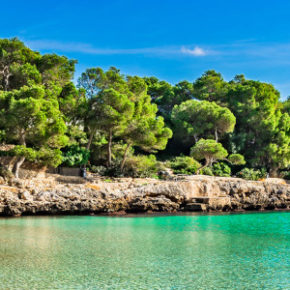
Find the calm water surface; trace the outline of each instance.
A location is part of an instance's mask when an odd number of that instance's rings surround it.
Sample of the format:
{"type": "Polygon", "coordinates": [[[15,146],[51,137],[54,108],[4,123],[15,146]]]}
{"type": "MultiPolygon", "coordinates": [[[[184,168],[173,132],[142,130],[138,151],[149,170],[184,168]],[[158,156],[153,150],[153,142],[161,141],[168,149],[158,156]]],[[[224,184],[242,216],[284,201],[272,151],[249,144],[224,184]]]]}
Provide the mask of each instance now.
{"type": "Polygon", "coordinates": [[[176,216],[120,218],[114,217],[27,217],[11,219],[0,219],[0,289],[290,289],[289,275],[290,219],[289,213],[282,212],[278,213],[262,213],[227,215],[176,216]]]}

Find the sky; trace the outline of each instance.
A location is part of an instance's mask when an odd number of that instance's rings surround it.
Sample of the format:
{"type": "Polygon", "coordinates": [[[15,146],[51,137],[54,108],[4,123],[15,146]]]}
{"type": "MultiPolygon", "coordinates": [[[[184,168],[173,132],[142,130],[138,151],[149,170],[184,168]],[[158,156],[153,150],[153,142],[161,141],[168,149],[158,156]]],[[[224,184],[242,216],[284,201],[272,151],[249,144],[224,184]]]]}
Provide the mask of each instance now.
{"type": "Polygon", "coordinates": [[[281,93],[282,100],[290,95],[290,0],[190,0],[146,0],[87,0],[77,1],[73,0],[11,1],[0,1],[1,16],[0,21],[0,38],[17,37],[26,43],[29,47],[42,53],[57,53],[79,61],[76,67],[76,78],[89,67],[101,67],[105,69],[114,66],[120,69],[123,74],[146,76],[155,76],[173,84],[183,80],[193,81],[202,75],[206,70],[213,69],[221,73],[227,82],[238,74],[244,74],[247,78],[272,83],[281,93]]]}

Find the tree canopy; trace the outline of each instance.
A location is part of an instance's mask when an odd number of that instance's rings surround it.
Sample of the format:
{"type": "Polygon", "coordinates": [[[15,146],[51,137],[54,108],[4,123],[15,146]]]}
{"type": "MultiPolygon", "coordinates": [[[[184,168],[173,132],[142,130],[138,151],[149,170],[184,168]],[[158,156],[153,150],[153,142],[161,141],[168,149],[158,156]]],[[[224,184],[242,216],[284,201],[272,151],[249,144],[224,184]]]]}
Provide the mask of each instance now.
{"type": "Polygon", "coordinates": [[[245,164],[252,169],[243,168],[244,172],[260,171],[275,176],[289,172],[290,160],[290,134],[289,99],[282,101],[279,93],[272,84],[247,79],[243,74],[235,76],[233,80],[227,81],[217,71],[209,70],[195,80],[186,80],[172,84],[154,77],[144,77],[124,75],[115,66],[105,70],[99,67],[89,68],[83,72],[75,85],[73,80],[76,61],[56,54],[42,54],[29,48],[17,38],[0,40],[0,143],[13,145],[8,153],[4,151],[0,153],[11,157],[8,167],[18,177],[20,168],[25,161],[45,166],[87,166],[91,169],[100,166],[110,170],[116,168],[124,175],[137,166],[151,172],[157,168],[160,160],[177,172],[195,173],[199,165],[192,157],[204,162],[203,168],[211,166],[212,172],[229,175],[232,170],[234,174],[245,164]]]}
{"type": "Polygon", "coordinates": [[[222,107],[213,102],[192,100],[189,100],[175,106],[172,112],[172,122],[176,127],[176,131],[180,134],[185,134],[184,138],[194,138],[195,142],[202,137],[210,137],[214,136],[217,142],[219,136],[228,133],[233,132],[236,121],[235,117],[228,108],[222,107]]]}

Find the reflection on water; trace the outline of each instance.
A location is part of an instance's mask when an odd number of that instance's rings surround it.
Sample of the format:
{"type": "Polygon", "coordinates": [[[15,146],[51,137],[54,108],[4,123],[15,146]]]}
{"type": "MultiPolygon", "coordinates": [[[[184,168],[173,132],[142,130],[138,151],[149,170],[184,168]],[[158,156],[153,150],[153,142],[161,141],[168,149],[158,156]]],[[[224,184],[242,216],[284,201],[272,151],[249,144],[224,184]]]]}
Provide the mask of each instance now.
{"type": "Polygon", "coordinates": [[[206,216],[139,217],[131,218],[101,217],[27,217],[15,219],[0,219],[0,289],[98,289],[102,288],[119,289],[285,289],[289,288],[289,255],[290,229],[289,212],[277,213],[206,216]]]}

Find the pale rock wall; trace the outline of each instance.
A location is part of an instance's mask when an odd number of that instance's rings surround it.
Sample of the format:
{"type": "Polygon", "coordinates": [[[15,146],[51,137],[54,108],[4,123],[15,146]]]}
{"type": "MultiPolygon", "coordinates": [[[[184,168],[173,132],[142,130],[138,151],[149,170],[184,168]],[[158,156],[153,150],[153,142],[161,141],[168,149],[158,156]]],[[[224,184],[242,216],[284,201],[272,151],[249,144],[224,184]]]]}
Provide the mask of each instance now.
{"type": "Polygon", "coordinates": [[[203,211],[231,211],[277,209],[282,209],[286,210],[290,208],[290,186],[283,181],[278,182],[264,181],[248,181],[236,178],[224,178],[204,176],[197,176],[181,177],[168,181],[160,181],[153,179],[134,179],[130,178],[116,179],[111,182],[95,178],[88,181],[78,177],[65,177],[49,174],[42,178],[33,178],[22,180],[13,180],[8,184],[0,180],[0,215],[7,216],[13,216],[26,214],[112,214],[166,212],[203,211]]]}

